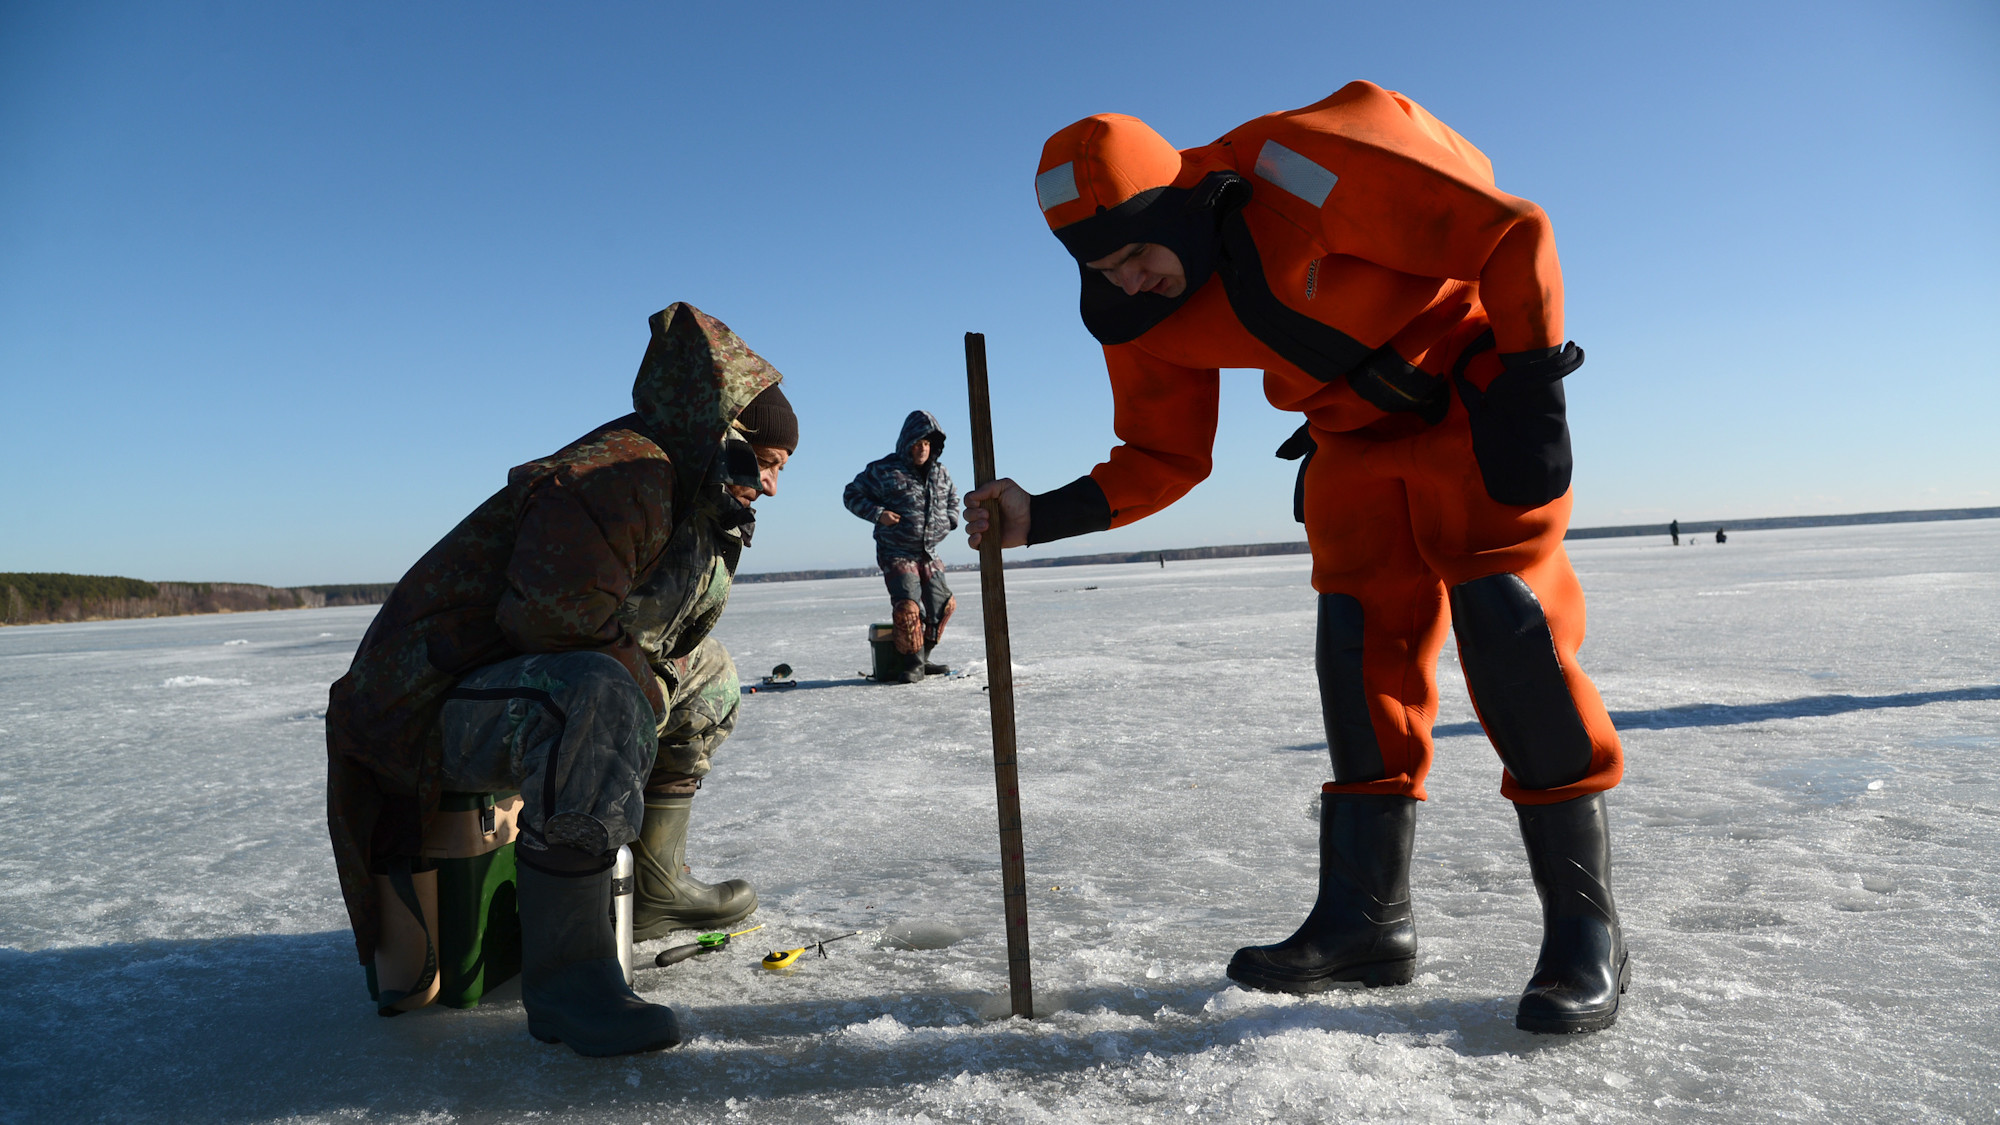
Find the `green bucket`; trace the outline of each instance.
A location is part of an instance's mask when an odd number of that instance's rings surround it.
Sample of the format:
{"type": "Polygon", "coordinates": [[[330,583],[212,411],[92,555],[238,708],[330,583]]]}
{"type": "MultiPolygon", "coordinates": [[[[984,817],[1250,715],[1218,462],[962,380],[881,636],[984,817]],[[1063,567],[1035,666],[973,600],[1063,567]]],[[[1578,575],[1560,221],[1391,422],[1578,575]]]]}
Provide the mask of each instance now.
{"type": "Polygon", "coordinates": [[[890,623],[875,623],[870,625],[868,637],[872,652],[872,678],[878,681],[900,680],[908,665],[908,657],[897,649],[894,642],[894,625],[890,623]]]}

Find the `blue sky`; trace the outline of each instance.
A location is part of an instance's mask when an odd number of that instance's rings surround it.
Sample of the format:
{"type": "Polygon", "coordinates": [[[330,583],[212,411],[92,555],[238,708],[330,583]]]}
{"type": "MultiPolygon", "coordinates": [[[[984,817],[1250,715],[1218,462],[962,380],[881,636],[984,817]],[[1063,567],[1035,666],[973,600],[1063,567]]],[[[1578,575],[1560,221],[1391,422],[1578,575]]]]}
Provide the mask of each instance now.
{"type": "MultiPolygon", "coordinates": [[[[0,4],[0,527],[0,568],[281,583],[391,581],[521,463],[624,411],[650,312],[683,298],[724,319],[784,372],[805,436],[777,497],[767,499],[747,571],[868,564],[868,528],[839,507],[840,488],[922,406],[955,436],[945,462],[969,484],[961,334],[988,335],[1000,471],[1042,491],[1087,471],[1113,444],[1100,353],[1076,319],[1074,272],[1033,205],[1033,168],[1044,137],[1089,112],[1132,112],[1184,146],[1364,77],[1410,95],[1489,153],[1502,186],[1551,212],[1565,266],[1569,329],[1591,358],[1568,385],[1578,465],[1576,525],[2000,503],[2000,316],[2000,7],[1984,2],[1794,4],[1071,5],[0,4]]],[[[1264,404],[1254,372],[1228,373],[1215,476],[1172,509],[1128,529],[1035,549],[1058,554],[1302,538],[1289,513],[1291,467],[1270,454],[1297,421],[1264,404]]]]}

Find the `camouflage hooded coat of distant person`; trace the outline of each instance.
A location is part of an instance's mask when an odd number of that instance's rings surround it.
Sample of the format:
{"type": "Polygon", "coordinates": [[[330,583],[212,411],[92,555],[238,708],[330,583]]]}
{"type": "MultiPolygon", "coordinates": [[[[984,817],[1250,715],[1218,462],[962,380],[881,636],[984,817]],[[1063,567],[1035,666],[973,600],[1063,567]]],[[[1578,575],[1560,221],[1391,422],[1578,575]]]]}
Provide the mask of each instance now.
{"type": "Polygon", "coordinates": [[[891,599],[896,649],[913,660],[911,676],[920,668],[941,675],[946,667],[926,663],[955,610],[955,600],[944,577],[943,563],[933,554],[938,545],[958,524],[958,495],[941,455],[947,438],[932,414],[918,409],[905,417],[894,451],[870,463],[845,487],[844,504],[853,514],[872,523],[878,558],[891,599]],[[912,454],[918,442],[928,443],[928,453],[921,465],[912,454]],[[894,513],[895,522],[884,522],[885,513],[894,513]]]}
{"type": "Polygon", "coordinates": [[[946,438],[933,415],[923,410],[912,411],[902,424],[894,452],[870,463],[845,487],[843,504],[855,515],[873,523],[878,559],[898,558],[929,559],[939,543],[958,526],[958,498],[952,478],[941,461],[946,438]],[[921,466],[911,459],[911,448],[919,441],[929,441],[929,459],[921,466]],[[896,513],[900,522],[885,525],[878,520],[884,511],[896,513]]]}
{"type": "Polygon", "coordinates": [[[651,317],[652,336],[633,388],[634,410],[550,455],[510,470],[507,483],[426,553],[402,580],[371,625],[346,675],[332,686],[327,713],[329,830],[360,960],[372,961],[381,909],[369,872],[379,857],[417,854],[426,823],[438,808],[442,743],[439,721],[447,693],[469,671],[528,653],[597,652],[613,658],[630,674],[657,716],[665,716],[690,659],[721,614],[754,515],[723,486],[757,484],[757,465],[740,463],[749,446],[729,438],[731,423],[751,400],[782,377],[725,325],[683,302],[651,317]]]}

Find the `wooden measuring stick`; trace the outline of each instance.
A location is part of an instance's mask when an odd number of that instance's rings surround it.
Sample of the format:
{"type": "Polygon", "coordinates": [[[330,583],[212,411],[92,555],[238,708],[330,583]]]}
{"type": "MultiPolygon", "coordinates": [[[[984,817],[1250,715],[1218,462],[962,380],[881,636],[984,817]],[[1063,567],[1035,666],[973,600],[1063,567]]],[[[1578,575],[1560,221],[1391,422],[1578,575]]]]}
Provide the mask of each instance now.
{"type": "MultiPolygon", "coordinates": [[[[1002,564],[1002,513],[997,499],[983,502],[990,520],[979,551],[981,586],[997,797],[1012,1015],[1027,1018],[1033,1017],[1025,872],[1016,751],[1016,735],[1011,656],[1002,564]]],[[[996,480],[984,334],[966,333],[965,342],[976,489],[996,480]]]]}

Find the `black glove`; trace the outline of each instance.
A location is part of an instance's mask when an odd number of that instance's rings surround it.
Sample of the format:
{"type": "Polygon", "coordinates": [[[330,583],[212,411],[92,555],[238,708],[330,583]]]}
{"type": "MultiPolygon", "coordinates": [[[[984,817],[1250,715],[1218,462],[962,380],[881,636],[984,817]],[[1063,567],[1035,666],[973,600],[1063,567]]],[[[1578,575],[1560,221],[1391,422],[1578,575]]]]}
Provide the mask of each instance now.
{"type": "Polygon", "coordinates": [[[1482,392],[1462,374],[1473,356],[1490,345],[1490,336],[1464,351],[1453,374],[1461,399],[1467,408],[1474,452],[1488,495],[1501,504],[1534,508],[1560,497],[1569,487],[1573,468],[1562,379],[1582,365],[1584,354],[1573,342],[1559,347],[1499,355],[1504,370],[1482,392]]]}
{"type": "Polygon", "coordinates": [[[1581,366],[1585,358],[1582,350],[1572,341],[1561,346],[1498,355],[1505,371],[1487,388],[1487,394],[1507,394],[1510,388],[1518,388],[1522,391],[1563,378],[1581,366]]]}

